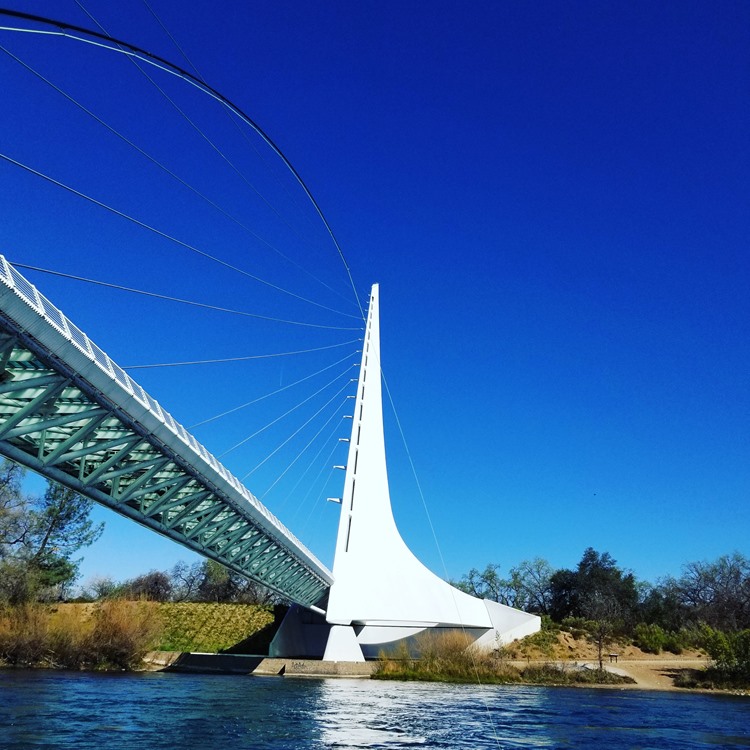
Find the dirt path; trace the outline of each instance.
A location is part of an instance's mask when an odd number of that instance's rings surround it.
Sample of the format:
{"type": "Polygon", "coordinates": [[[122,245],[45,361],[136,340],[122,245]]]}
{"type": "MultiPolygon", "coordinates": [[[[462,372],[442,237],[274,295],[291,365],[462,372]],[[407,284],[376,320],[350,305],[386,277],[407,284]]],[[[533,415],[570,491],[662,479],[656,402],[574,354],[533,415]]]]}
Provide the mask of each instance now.
{"type": "Polygon", "coordinates": [[[643,689],[672,690],[677,690],[673,683],[674,676],[682,669],[699,669],[706,666],[706,658],[702,659],[656,659],[620,660],[617,665],[619,671],[636,680],[636,687],[643,689]]]}
{"type": "MultiPolygon", "coordinates": [[[[673,685],[673,679],[681,669],[699,669],[705,667],[707,663],[706,658],[655,658],[619,659],[617,663],[604,662],[605,669],[621,675],[628,676],[635,680],[635,684],[616,685],[618,689],[629,688],[653,690],[681,690],[673,685]]],[[[583,659],[575,661],[551,661],[565,667],[588,665],[592,668],[598,668],[598,661],[589,659],[583,659]]],[[[518,668],[522,669],[530,664],[538,664],[549,663],[550,660],[517,660],[510,663],[518,668]]]]}

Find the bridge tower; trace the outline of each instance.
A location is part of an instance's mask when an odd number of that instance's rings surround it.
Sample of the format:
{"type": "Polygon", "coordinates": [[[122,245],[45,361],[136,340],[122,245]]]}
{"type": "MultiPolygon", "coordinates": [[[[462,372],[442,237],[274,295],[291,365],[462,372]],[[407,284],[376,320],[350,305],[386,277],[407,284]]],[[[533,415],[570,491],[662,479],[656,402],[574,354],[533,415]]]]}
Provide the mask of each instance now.
{"type": "Polygon", "coordinates": [[[302,642],[324,645],[323,659],[334,661],[361,661],[366,658],[376,658],[381,649],[387,649],[397,642],[410,639],[426,629],[463,629],[480,644],[506,643],[539,630],[541,618],[494,602],[478,599],[456,589],[430,571],[410,551],[398,531],[392,512],[386,463],[382,407],[379,307],[379,286],[374,284],[370,296],[346,468],[333,570],[333,581],[326,606],[325,623],[307,618],[307,624],[300,627],[300,612],[291,612],[290,622],[285,621],[272,647],[272,654],[300,650],[302,642]]]}

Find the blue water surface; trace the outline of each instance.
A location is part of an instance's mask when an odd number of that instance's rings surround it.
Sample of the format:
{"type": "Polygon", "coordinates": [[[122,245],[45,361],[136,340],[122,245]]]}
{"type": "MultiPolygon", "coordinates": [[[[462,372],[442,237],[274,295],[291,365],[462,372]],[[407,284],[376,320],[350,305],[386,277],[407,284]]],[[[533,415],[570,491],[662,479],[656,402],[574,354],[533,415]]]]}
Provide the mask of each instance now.
{"type": "Polygon", "coordinates": [[[517,686],[468,686],[359,680],[169,674],[165,673],[113,674],[0,670],[0,748],[230,748],[245,748],[283,750],[379,748],[466,748],[471,750],[529,748],[625,749],[750,748],[750,699],[732,696],[648,691],[517,686]]]}

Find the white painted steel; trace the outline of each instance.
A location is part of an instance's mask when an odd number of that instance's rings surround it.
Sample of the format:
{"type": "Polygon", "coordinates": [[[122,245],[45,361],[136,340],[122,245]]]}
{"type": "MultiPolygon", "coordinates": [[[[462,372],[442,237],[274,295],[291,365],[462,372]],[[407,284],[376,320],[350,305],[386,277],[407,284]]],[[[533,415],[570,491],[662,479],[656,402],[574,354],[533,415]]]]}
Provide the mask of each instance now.
{"type": "MultiPolygon", "coordinates": [[[[505,642],[540,629],[540,617],[478,599],[456,589],[429,570],[410,551],[399,533],[392,512],[387,473],[382,411],[381,363],[379,317],[379,287],[374,285],[371,294],[346,471],[333,571],[334,580],[329,595],[326,620],[334,626],[354,625],[360,645],[381,644],[409,637],[426,628],[447,627],[478,629],[477,635],[505,642]]],[[[334,627],[337,636],[329,642],[326,659],[351,658],[350,646],[337,652],[336,643],[344,643],[340,631],[334,627]]]]}

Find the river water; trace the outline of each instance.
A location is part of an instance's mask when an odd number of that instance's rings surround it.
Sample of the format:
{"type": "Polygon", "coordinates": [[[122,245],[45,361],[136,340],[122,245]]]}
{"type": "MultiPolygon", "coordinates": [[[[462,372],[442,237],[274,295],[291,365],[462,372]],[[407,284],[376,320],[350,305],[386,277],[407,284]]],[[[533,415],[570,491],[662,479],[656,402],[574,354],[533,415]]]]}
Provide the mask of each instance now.
{"type": "Polygon", "coordinates": [[[466,686],[345,679],[326,679],[168,674],[164,673],[110,674],[0,670],[0,748],[98,748],[175,748],[189,750],[202,748],[280,750],[445,748],[479,750],[528,748],[629,749],[750,748],[750,698],[631,690],[505,686],[466,686]]]}

